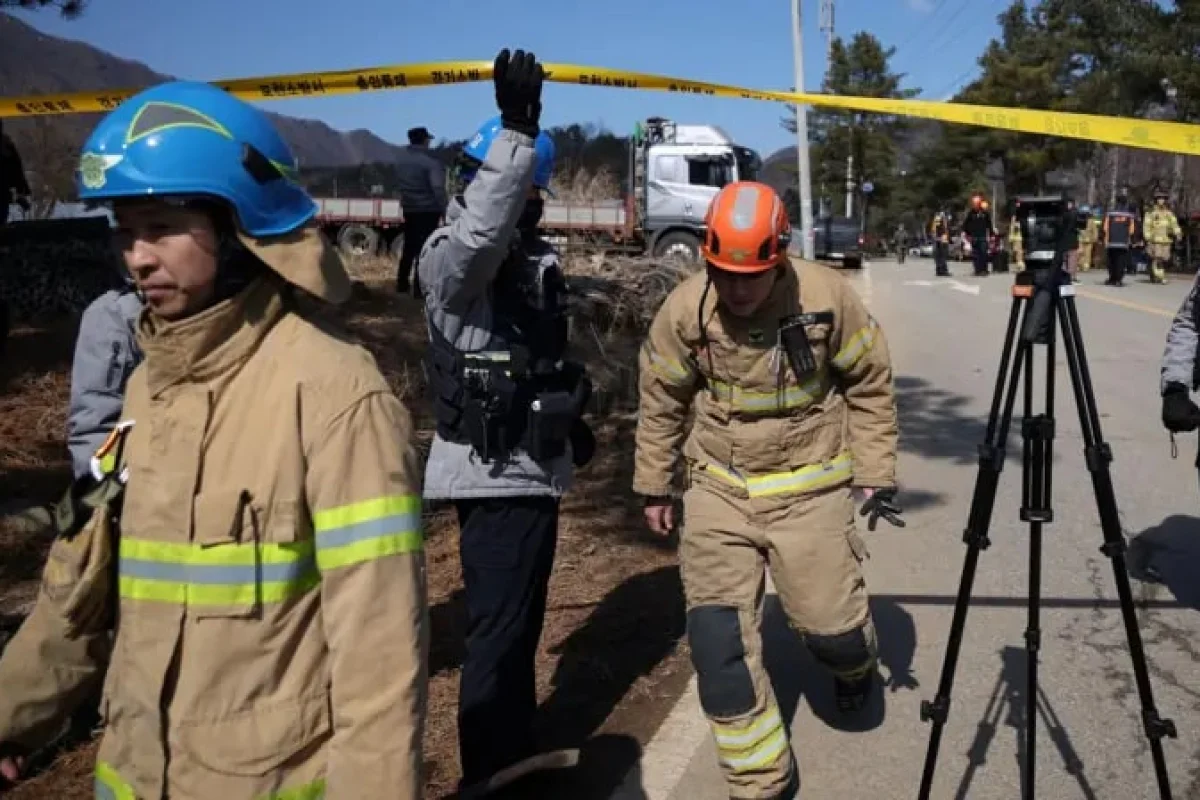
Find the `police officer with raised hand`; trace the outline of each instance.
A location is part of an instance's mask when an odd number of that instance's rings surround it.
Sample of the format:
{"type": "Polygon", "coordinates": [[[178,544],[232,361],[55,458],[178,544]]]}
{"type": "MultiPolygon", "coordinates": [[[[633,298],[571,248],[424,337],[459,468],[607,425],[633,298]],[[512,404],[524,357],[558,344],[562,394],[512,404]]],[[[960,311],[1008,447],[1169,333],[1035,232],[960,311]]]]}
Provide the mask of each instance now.
{"type": "Polygon", "coordinates": [[[467,608],[466,652],[461,677],[458,722],[464,793],[489,792],[522,771],[559,765],[556,752],[539,754],[532,727],[536,708],[535,659],[555,551],[560,498],[572,482],[573,468],[588,461],[594,443],[581,417],[591,387],[581,367],[566,360],[567,338],[565,287],[557,252],[537,231],[554,164],[554,143],[539,126],[544,69],[531,53],[503,50],[494,63],[494,84],[499,116],[485,122],[465,146],[457,174],[463,186],[446,208],[446,224],[433,233],[417,260],[430,338],[428,369],[437,428],[426,469],[425,498],[454,501],[461,529],[460,549],[467,608]]]}

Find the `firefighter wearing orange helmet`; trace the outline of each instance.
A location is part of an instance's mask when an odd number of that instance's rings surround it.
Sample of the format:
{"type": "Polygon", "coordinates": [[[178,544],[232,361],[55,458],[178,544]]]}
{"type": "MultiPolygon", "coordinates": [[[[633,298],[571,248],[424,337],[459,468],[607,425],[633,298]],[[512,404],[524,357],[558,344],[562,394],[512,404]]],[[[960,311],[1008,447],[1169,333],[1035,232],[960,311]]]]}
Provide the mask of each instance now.
{"type": "Polygon", "coordinates": [[[677,286],[658,311],[640,355],[640,406],[633,489],[646,498],[645,515],[651,529],[663,535],[675,528],[676,465],[682,455],[684,484],[680,559],[688,612],[688,635],[703,710],[710,723],[732,798],[792,798],[799,783],[785,724],[764,668],[760,632],[765,568],[769,568],[784,611],[813,654],[832,671],[840,710],[853,714],[867,702],[875,685],[876,641],[861,562],[867,550],[855,527],[855,486],[868,497],[862,509],[872,531],[880,517],[902,527],[895,505],[897,421],[891,362],[885,336],[846,280],[833,270],[810,262],[791,263],[787,251],[791,229],[782,201],[770,187],[753,181],[724,186],[709,206],[703,247],[706,269],[677,286]]]}

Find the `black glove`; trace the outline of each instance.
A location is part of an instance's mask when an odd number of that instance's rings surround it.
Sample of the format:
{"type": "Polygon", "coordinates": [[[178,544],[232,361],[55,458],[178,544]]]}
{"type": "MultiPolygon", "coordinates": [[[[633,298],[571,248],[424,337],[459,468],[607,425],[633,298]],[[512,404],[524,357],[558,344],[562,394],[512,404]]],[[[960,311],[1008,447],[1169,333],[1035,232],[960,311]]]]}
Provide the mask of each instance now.
{"type": "Polygon", "coordinates": [[[861,516],[869,516],[868,529],[874,531],[878,521],[882,517],[895,527],[906,528],[906,524],[898,515],[904,512],[893,504],[897,490],[893,488],[883,488],[875,490],[871,497],[866,500],[860,511],[861,516]]]}
{"type": "Polygon", "coordinates": [[[494,62],[494,81],[497,106],[500,110],[502,127],[534,137],[538,136],[541,108],[541,96],[544,77],[544,70],[533,54],[518,50],[510,57],[509,49],[503,49],[494,62]]]}
{"type": "Polygon", "coordinates": [[[1163,395],[1162,422],[1169,431],[1176,432],[1188,432],[1200,428],[1200,408],[1191,400],[1187,388],[1179,384],[1168,384],[1163,395]]]}
{"type": "Polygon", "coordinates": [[[23,195],[16,197],[16,203],[22,210],[24,212],[29,213],[31,206],[30,197],[23,195]]]}

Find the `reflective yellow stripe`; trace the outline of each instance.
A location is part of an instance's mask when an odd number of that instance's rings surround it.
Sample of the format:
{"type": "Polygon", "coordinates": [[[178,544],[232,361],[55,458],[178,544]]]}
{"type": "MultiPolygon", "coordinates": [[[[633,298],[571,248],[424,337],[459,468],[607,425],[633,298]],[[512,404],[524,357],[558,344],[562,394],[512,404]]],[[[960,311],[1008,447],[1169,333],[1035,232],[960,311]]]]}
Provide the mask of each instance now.
{"type": "Polygon", "coordinates": [[[649,357],[651,369],[661,377],[674,384],[685,384],[692,379],[691,369],[686,365],[679,362],[666,359],[652,352],[649,357]]]}
{"type": "Polygon", "coordinates": [[[94,792],[97,800],[137,800],[132,788],[122,780],[116,770],[106,763],[99,760],[96,765],[94,777],[94,792]]]}
{"type": "Polygon", "coordinates": [[[878,326],[874,319],[870,319],[869,324],[852,335],[838,353],[833,357],[832,362],[837,369],[844,372],[852,368],[872,347],[877,337],[878,326]]]}
{"type": "Polygon", "coordinates": [[[393,555],[419,552],[423,547],[421,524],[421,498],[417,495],[393,495],[319,511],[314,514],[314,524],[316,531],[316,560],[319,570],[325,571],[393,555]]]}
{"type": "Polygon", "coordinates": [[[743,488],[751,498],[762,497],[804,491],[810,491],[835,485],[853,477],[853,462],[850,454],[844,452],[828,462],[803,467],[794,471],[747,477],[737,471],[713,464],[704,464],[703,469],[733,485],[743,488]]]}
{"type": "Polygon", "coordinates": [[[779,710],[773,706],[747,724],[736,726],[712,722],[720,762],[734,773],[739,773],[762,769],[772,764],[786,752],[788,745],[787,736],[779,710]]]}
{"type": "Polygon", "coordinates": [[[161,542],[121,537],[119,549],[119,595],[125,599],[199,606],[244,605],[279,602],[306,593],[319,583],[312,541],[283,544],[258,543],[205,545],[193,543],[161,542]]]}
{"type": "Polygon", "coordinates": [[[261,796],[258,800],[322,800],[325,796],[326,783],[324,779],[320,779],[309,784],[261,796]]]}
{"type": "Polygon", "coordinates": [[[826,388],[825,374],[821,373],[798,386],[790,386],[779,390],[767,392],[752,391],[717,380],[710,381],[710,390],[717,399],[729,403],[734,410],[756,413],[767,413],[786,410],[797,410],[808,406],[820,399],[824,395],[826,388]]]}

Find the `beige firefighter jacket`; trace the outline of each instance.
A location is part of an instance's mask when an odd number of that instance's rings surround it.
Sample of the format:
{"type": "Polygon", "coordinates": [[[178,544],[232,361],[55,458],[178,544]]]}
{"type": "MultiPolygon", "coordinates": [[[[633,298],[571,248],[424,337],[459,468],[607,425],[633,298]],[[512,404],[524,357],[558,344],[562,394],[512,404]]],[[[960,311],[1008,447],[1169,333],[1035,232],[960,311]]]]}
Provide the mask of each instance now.
{"type": "Polygon", "coordinates": [[[808,261],[781,267],[780,276],[765,306],[751,319],[740,319],[718,309],[716,291],[708,287],[704,272],[691,277],[673,291],[657,313],[640,355],[640,414],[636,436],[634,492],[658,498],[672,493],[675,465],[682,451],[690,480],[698,477],[743,498],[801,494],[848,483],[862,487],[894,487],[898,428],[889,351],[882,332],[845,279],[832,270],[808,261]],[[833,322],[805,326],[819,369],[798,381],[776,342],[780,318],[800,312],[832,311],[833,322]],[[689,409],[695,416],[688,431],[689,409]]]}
{"type": "Polygon", "coordinates": [[[1168,209],[1156,207],[1146,214],[1143,221],[1143,230],[1147,242],[1151,244],[1171,244],[1173,239],[1180,238],[1182,234],[1181,228],[1174,213],[1168,209]]]}
{"type": "Polygon", "coordinates": [[[67,622],[45,590],[0,662],[0,741],[32,748],[41,745],[105,672],[102,710],[105,726],[96,773],[97,796],[125,800],[420,798],[421,742],[426,702],[427,605],[420,517],[420,474],[409,416],[366,351],[324,332],[302,317],[273,276],[260,280],[236,297],[187,320],[168,324],[143,313],[137,333],[146,358],[131,377],[123,418],[132,423],[123,452],[129,472],[119,526],[116,639],[94,629],[68,639],[67,622]]]}

